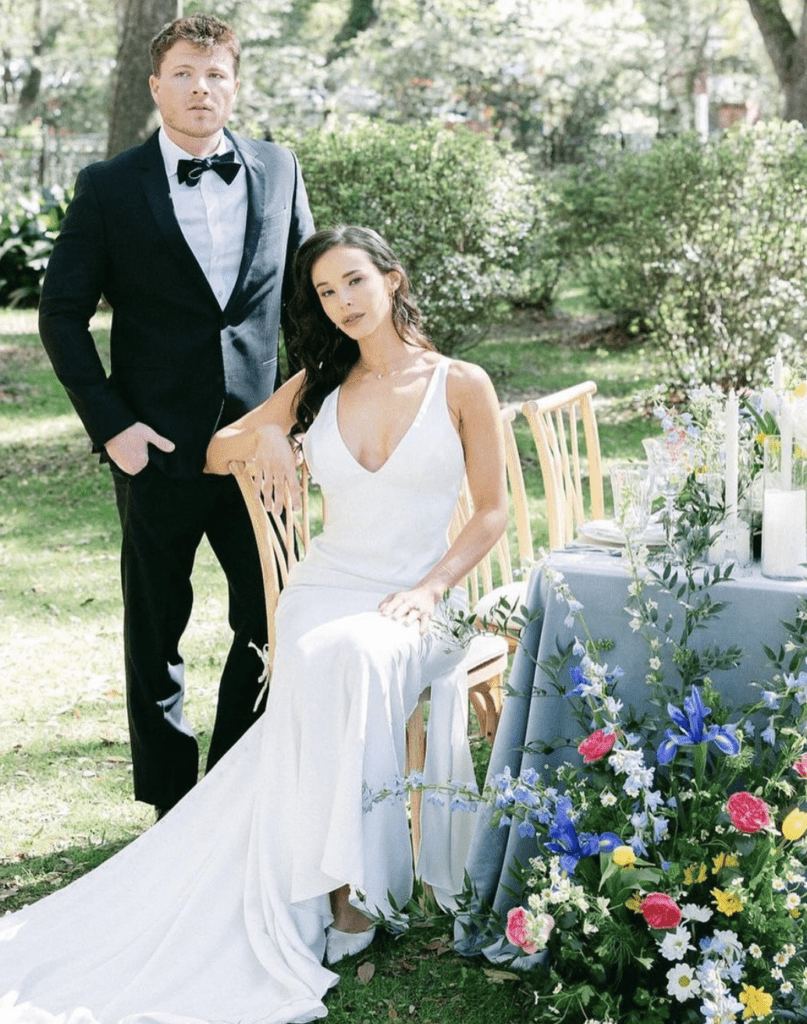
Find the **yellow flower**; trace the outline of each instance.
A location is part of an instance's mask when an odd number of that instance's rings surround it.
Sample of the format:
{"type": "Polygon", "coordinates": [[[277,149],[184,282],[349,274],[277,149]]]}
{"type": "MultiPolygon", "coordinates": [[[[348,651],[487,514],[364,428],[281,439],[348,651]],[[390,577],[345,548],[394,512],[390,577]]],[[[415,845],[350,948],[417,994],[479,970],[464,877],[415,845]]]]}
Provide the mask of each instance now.
{"type": "Polygon", "coordinates": [[[746,1008],[743,1014],[744,1019],[755,1017],[761,1018],[772,1014],[772,996],[767,993],[763,990],[744,984],[743,989],[739,996],[739,1000],[744,1004],[746,1008]]]}
{"type": "Polygon", "coordinates": [[[636,859],[635,853],[630,846],[623,845],[615,848],[613,852],[613,857],[615,864],[621,867],[629,867],[635,863],[636,859]]]}
{"type": "Polygon", "coordinates": [[[625,906],[629,909],[637,913],[641,913],[641,908],[643,901],[643,895],[639,892],[635,892],[627,902],[626,900],[625,906]]]}
{"type": "Polygon", "coordinates": [[[684,875],[684,885],[690,885],[702,882],[706,879],[707,875],[706,865],[702,863],[698,867],[692,866],[686,868],[684,875]]]}
{"type": "Polygon", "coordinates": [[[787,840],[794,841],[800,839],[807,830],[807,813],[795,807],[786,817],[782,825],[782,834],[787,840]]]}
{"type": "Polygon", "coordinates": [[[719,911],[729,916],[740,912],[744,906],[741,899],[734,894],[714,889],[712,893],[719,911]]]}
{"type": "Polygon", "coordinates": [[[807,381],[802,381],[793,388],[793,393],[794,397],[799,398],[803,398],[807,393],[807,381]]]}
{"type": "Polygon", "coordinates": [[[739,859],[733,854],[721,854],[713,857],[713,874],[718,873],[722,868],[739,866],[739,859]]]}

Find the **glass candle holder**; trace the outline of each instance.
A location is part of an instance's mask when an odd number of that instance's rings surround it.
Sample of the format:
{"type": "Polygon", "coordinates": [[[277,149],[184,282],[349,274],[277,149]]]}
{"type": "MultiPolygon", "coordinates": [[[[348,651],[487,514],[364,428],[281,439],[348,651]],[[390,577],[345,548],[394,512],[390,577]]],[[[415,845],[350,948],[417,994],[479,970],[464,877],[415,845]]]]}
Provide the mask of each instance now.
{"type": "Polygon", "coordinates": [[[779,579],[799,579],[807,575],[807,486],[807,452],[798,441],[786,439],[784,445],[780,437],[767,437],[764,443],[762,531],[762,573],[766,576],[779,579]]]}

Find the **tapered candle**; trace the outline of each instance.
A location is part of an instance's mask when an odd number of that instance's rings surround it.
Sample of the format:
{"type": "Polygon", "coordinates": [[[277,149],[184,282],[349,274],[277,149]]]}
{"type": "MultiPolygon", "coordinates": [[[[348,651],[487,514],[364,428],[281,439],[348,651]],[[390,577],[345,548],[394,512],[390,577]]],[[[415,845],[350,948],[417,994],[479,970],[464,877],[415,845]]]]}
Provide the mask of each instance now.
{"type": "Polygon", "coordinates": [[[738,447],[739,419],[739,401],[733,388],[727,398],[725,417],[725,493],[727,519],[729,528],[736,528],[738,512],[738,484],[739,462],[738,447]]]}
{"type": "Polygon", "coordinates": [[[792,486],[792,460],[793,438],[793,427],[790,406],[784,401],[780,417],[781,463],[781,486],[783,490],[790,490],[792,486]]]}
{"type": "Polygon", "coordinates": [[[782,391],[784,388],[784,365],[781,351],[777,351],[773,366],[773,388],[777,391],[782,391]]]}

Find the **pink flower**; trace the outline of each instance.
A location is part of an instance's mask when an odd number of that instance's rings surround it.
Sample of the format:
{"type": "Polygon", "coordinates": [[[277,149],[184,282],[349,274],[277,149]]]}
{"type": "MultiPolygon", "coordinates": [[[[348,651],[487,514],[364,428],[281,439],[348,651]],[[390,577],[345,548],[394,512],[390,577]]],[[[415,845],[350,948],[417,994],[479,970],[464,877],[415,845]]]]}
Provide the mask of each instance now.
{"type": "Polygon", "coordinates": [[[525,953],[532,954],[538,951],[538,946],[529,939],[527,933],[527,911],[522,907],[511,908],[508,913],[506,931],[506,937],[513,944],[523,949],[525,953]]]}
{"type": "Polygon", "coordinates": [[[807,777],[807,753],[801,757],[801,758],[794,762],[793,767],[802,777],[807,777]]]}
{"type": "Polygon", "coordinates": [[[615,733],[606,734],[602,729],[598,729],[579,744],[578,748],[578,752],[583,755],[585,764],[590,764],[600,759],[610,752],[615,742],[616,738],[615,733]]]}
{"type": "Polygon", "coordinates": [[[659,893],[651,893],[643,901],[640,909],[649,926],[655,929],[676,929],[682,918],[681,912],[674,900],[665,894],[659,893]]]}
{"type": "Polygon", "coordinates": [[[727,809],[733,825],[740,831],[750,834],[758,832],[770,823],[770,816],[768,808],[764,801],[747,792],[739,792],[731,795],[727,802],[727,809]]]}

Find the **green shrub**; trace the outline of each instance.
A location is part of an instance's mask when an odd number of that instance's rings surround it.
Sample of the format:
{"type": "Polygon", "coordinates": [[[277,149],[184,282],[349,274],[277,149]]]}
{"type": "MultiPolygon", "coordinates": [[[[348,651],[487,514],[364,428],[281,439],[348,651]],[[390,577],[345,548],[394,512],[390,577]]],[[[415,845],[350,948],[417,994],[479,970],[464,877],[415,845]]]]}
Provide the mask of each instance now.
{"type": "Polygon", "coordinates": [[[568,263],[568,256],[564,240],[564,229],[565,214],[562,201],[562,191],[559,185],[563,171],[542,171],[534,182],[534,220],[532,226],[521,242],[514,266],[514,279],[508,296],[515,305],[534,307],[546,311],[550,310],[554,303],[560,278],[568,263]]]}
{"type": "Polygon", "coordinates": [[[644,154],[626,154],[597,168],[588,168],[565,190],[574,249],[585,284],[602,308],[610,310],[634,330],[643,331],[662,349],[682,382],[758,383],[765,360],[778,348],[798,347],[807,329],[807,138],[801,125],[791,122],[742,127],[704,145],[692,137],[663,141],[644,154]]]}
{"type": "Polygon", "coordinates": [[[43,275],[66,210],[67,201],[62,189],[44,189],[21,195],[10,188],[0,191],[0,307],[13,306],[32,307],[37,306],[43,275]]]}
{"type": "Polygon", "coordinates": [[[317,227],[328,227],[344,222],[373,227],[389,241],[410,273],[414,293],[424,315],[425,326],[436,345],[445,353],[457,352],[479,341],[508,304],[525,268],[519,264],[522,247],[537,223],[538,193],[524,158],[464,128],[395,126],[373,123],[338,133],[315,131],[293,144],[301,162],[317,227]]]}

